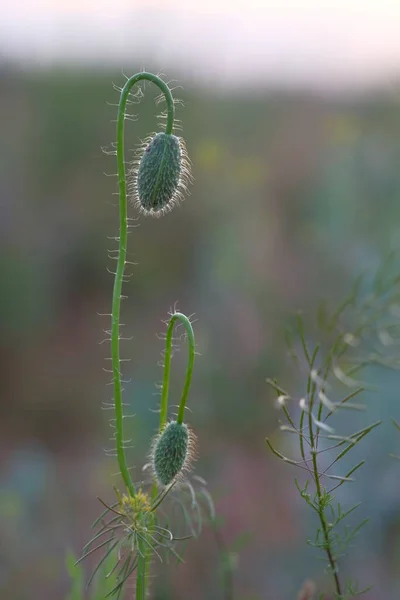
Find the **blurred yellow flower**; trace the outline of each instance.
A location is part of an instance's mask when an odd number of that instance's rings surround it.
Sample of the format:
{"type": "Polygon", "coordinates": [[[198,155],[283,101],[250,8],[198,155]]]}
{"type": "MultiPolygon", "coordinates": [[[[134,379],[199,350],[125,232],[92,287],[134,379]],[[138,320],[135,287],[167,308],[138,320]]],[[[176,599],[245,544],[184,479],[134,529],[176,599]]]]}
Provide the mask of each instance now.
{"type": "Polygon", "coordinates": [[[200,141],[195,150],[195,163],[206,170],[217,169],[221,164],[226,153],[226,152],[221,143],[217,140],[210,139],[207,139],[200,141]]]}
{"type": "Polygon", "coordinates": [[[338,114],[336,115],[332,115],[328,121],[328,129],[332,141],[340,144],[351,145],[360,137],[360,126],[356,119],[343,115],[338,114]]]}

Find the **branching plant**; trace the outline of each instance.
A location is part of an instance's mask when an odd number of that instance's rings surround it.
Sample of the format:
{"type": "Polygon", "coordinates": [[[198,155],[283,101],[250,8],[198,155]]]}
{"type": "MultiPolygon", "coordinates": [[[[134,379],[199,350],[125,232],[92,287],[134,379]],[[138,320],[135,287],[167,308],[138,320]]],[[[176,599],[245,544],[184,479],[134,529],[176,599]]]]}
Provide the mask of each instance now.
{"type": "Polygon", "coordinates": [[[365,460],[357,461],[348,471],[340,472],[341,461],[368,435],[380,424],[379,420],[357,431],[341,434],[333,427],[335,415],[343,410],[362,411],[366,407],[359,403],[359,398],[366,386],[355,378],[367,365],[376,364],[398,368],[399,360],[396,352],[391,354],[390,350],[399,340],[400,328],[396,315],[400,305],[399,276],[388,276],[389,265],[385,263],[377,273],[372,284],[372,291],[366,294],[363,290],[364,277],[358,279],[350,295],[333,313],[329,314],[325,305],[321,305],[318,317],[319,343],[312,343],[307,339],[302,315],[298,313],[296,325],[297,339],[289,331],[287,337],[290,355],[305,376],[305,383],[295,392],[289,391],[275,380],[267,379],[277,396],[277,404],[283,416],[279,429],[298,438],[299,457],[290,458],[281,453],[267,437],[266,442],[272,453],[285,462],[298,468],[305,476],[302,480],[294,479],[300,495],[316,515],[319,523],[315,538],[308,543],[326,554],[328,569],[332,576],[336,599],[342,600],[363,594],[369,588],[360,590],[352,581],[343,581],[339,568],[340,560],[359,531],[365,525],[366,519],[354,526],[347,526],[344,522],[360,504],[343,509],[338,496],[339,489],[353,480],[355,474],[364,464],[365,460]],[[341,388],[347,388],[347,392],[338,397],[341,388]]]}
{"type": "Polygon", "coordinates": [[[93,554],[101,555],[87,584],[106,567],[105,579],[114,583],[104,587],[104,597],[121,598],[132,574],[136,573],[135,599],[144,600],[147,594],[151,560],[155,557],[161,558],[164,551],[180,560],[176,544],[199,534],[206,514],[214,518],[213,503],[203,480],[198,477],[188,478],[195,452],[195,436],[185,422],[185,409],[191,384],[195,357],[195,337],[190,319],[180,312],[171,311],[165,339],[164,372],[161,396],[159,431],[151,446],[149,466],[151,473],[148,479],[137,483],[132,480],[126,454],[127,444],[124,435],[124,410],[120,352],[120,318],[122,291],[127,261],[128,217],[128,191],[132,196],[136,206],[144,215],[159,217],[171,210],[178,202],[190,179],[189,165],[183,140],[173,134],[175,115],[174,100],[169,86],[158,76],[142,71],[129,79],[121,91],[118,113],[116,146],[112,153],[117,156],[119,199],[119,234],[115,239],[119,245],[116,253],[117,267],[115,272],[110,331],[113,394],[113,405],[107,406],[115,415],[111,422],[114,429],[115,448],[112,452],[117,458],[124,486],[123,493],[114,487],[115,499],[109,504],[100,499],[105,509],[94,524],[95,534],[83,549],[83,554],[77,563],[93,554]],[[126,174],[124,152],[124,129],[127,118],[126,106],[142,96],[141,90],[131,95],[131,89],[141,81],[149,81],[159,88],[166,103],[166,130],[152,135],[142,145],[132,169],[126,174]],[[185,381],[176,419],[168,421],[168,399],[172,352],[174,340],[173,334],[177,324],[184,327],[188,344],[188,362],[185,381]],[[182,529],[182,523],[184,531],[176,534],[176,528],[182,529]]]}

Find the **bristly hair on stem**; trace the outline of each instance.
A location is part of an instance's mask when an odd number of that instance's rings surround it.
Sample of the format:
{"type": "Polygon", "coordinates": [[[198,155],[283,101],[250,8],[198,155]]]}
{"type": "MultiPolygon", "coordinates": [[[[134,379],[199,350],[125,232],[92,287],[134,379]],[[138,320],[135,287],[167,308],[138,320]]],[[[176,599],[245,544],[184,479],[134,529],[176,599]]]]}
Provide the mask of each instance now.
{"type": "Polygon", "coordinates": [[[192,379],[195,356],[195,337],[190,319],[180,312],[173,310],[170,314],[165,337],[164,366],[164,373],[162,386],[160,412],[159,429],[151,447],[150,460],[156,485],[165,486],[177,481],[181,481],[191,468],[195,453],[196,438],[193,432],[184,422],[185,410],[192,379]],[[188,343],[188,361],[185,380],[177,415],[176,420],[167,421],[168,415],[168,401],[173,343],[173,336],[174,328],[178,325],[184,326],[188,343]]]}
{"type": "MultiPolygon", "coordinates": [[[[136,570],[136,599],[144,600],[146,596],[150,560],[153,555],[160,556],[159,549],[165,547],[177,556],[172,544],[176,539],[169,530],[168,525],[160,525],[156,511],[165,500],[175,483],[174,477],[160,493],[152,481],[152,493],[142,491],[142,483],[138,487],[134,484],[127,464],[122,395],[122,384],[120,350],[120,321],[122,290],[126,266],[128,230],[127,197],[128,187],[125,167],[124,144],[125,121],[130,118],[126,111],[129,102],[138,100],[142,94],[131,94],[132,88],[141,81],[149,81],[159,88],[166,103],[166,130],[152,136],[144,146],[133,179],[133,186],[138,206],[143,214],[159,217],[169,211],[176,203],[190,177],[188,161],[183,140],[174,135],[175,108],[171,88],[158,76],[144,71],[131,76],[122,88],[118,108],[115,149],[111,153],[116,154],[119,197],[119,235],[115,238],[118,243],[117,258],[112,300],[110,340],[111,347],[112,380],[114,395],[113,409],[115,413],[114,426],[115,451],[121,476],[126,490],[121,494],[116,490],[117,502],[110,506],[102,501],[106,509],[93,526],[100,528],[85,548],[81,560],[101,549],[105,551],[90,579],[89,583],[106,560],[115,555],[117,560],[111,572],[117,571],[116,584],[108,595],[119,597],[130,575],[136,570]]],[[[182,417],[190,386],[194,359],[194,336],[189,319],[179,312],[171,318],[172,328],[177,319],[184,323],[187,329],[190,342],[189,363],[179,415],[179,423],[183,428],[182,417]]],[[[169,371],[163,380],[167,390],[163,395],[165,411],[167,406],[169,371]]],[[[192,492],[193,506],[199,510],[195,492],[192,492]]],[[[203,488],[200,493],[205,498],[208,494],[203,488]]]]}
{"type": "MultiPolygon", "coordinates": [[[[162,136],[162,141],[155,143],[155,137],[146,147],[139,164],[135,184],[137,191],[137,198],[145,213],[157,216],[163,214],[176,203],[176,195],[181,187],[182,181],[181,172],[185,171],[186,166],[179,141],[173,134],[175,112],[172,94],[167,84],[158,76],[142,71],[128,79],[121,92],[117,121],[117,143],[116,147],[117,157],[119,196],[120,229],[119,236],[119,251],[113,291],[111,340],[114,389],[115,420],[117,455],[121,474],[130,496],[134,498],[136,491],[126,461],[123,431],[123,419],[119,345],[120,337],[120,310],[122,285],[126,260],[127,246],[127,185],[124,154],[124,131],[126,108],[131,89],[140,81],[150,81],[158,87],[165,98],[167,106],[167,120],[165,132],[162,136]]],[[[149,561],[151,557],[152,546],[146,545],[143,537],[138,544],[138,572],[136,588],[137,598],[145,598],[149,561]]]]}
{"type": "MultiPolygon", "coordinates": [[[[171,91],[166,83],[158,76],[145,72],[141,72],[128,79],[122,90],[118,109],[117,126],[117,140],[116,147],[118,174],[120,227],[118,236],[119,248],[117,266],[114,283],[112,306],[111,344],[114,391],[116,442],[117,457],[122,477],[127,488],[132,496],[136,493],[126,461],[123,431],[123,419],[120,362],[120,312],[122,287],[126,261],[128,229],[127,204],[127,184],[124,154],[124,132],[126,108],[131,90],[139,81],[149,81],[156,85],[165,96],[168,115],[165,136],[171,136],[174,124],[174,103],[171,91]]],[[[167,157],[162,152],[159,157],[161,164],[160,178],[156,191],[162,189],[164,180],[162,174],[168,167],[167,157]]]]}
{"type": "Polygon", "coordinates": [[[388,354],[392,341],[400,339],[400,325],[392,318],[400,306],[400,276],[387,276],[388,264],[384,263],[375,276],[372,283],[372,291],[364,292],[362,277],[357,280],[350,294],[335,311],[329,314],[325,304],[318,311],[317,327],[320,335],[320,341],[312,345],[306,335],[302,314],[298,314],[296,320],[296,340],[291,333],[287,337],[290,355],[305,374],[304,386],[295,392],[289,391],[274,379],[266,379],[276,394],[276,403],[283,416],[280,431],[294,435],[298,438],[298,457],[290,458],[282,454],[267,437],[266,443],[270,451],[281,460],[300,469],[305,476],[302,484],[295,478],[295,483],[300,495],[316,515],[319,522],[315,540],[308,543],[325,553],[335,592],[335,598],[342,600],[363,594],[369,588],[361,590],[350,581],[345,583],[340,576],[339,563],[349,545],[368,520],[365,520],[353,527],[346,526],[343,532],[338,527],[359,505],[344,510],[337,497],[337,490],[343,485],[353,481],[353,476],[364,464],[364,460],[357,462],[345,473],[335,472],[340,462],[364,438],[380,425],[379,421],[352,433],[340,434],[331,426],[336,413],[345,410],[359,411],[366,409],[358,400],[366,386],[354,376],[370,364],[379,364],[396,369],[400,366],[398,356],[388,354]],[[348,386],[348,392],[338,397],[338,388],[348,386]]]}

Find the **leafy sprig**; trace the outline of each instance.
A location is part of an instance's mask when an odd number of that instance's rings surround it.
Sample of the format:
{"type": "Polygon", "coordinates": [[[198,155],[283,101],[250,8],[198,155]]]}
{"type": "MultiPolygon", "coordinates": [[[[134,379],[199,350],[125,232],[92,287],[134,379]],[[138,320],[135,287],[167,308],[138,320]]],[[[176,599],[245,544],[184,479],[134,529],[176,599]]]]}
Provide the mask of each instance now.
{"type": "Polygon", "coordinates": [[[296,318],[296,337],[288,331],[286,337],[290,356],[305,377],[302,390],[290,393],[274,379],[266,380],[277,395],[277,404],[283,416],[280,426],[282,432],[294,434],[298,439],[298,457],[287,457],[274,446],[268,437],[267,446],[275,456],[305,473],[305,483],[294,480],[299,493],[317,517],[319,524],[315,537],[309,544],[323,551],[327,558],[327,565],[333,579],[336,596],[339,600],[363,594],[367,589],[360,590],[351,582],[342,582],[339,572],[339,562],[367,520],[353,526],[346,525],[345,520],[358,508],[359,504],[343,510],[336,492],[343,485],[353,481],[355,473],[365,464],[364,460],[357,462],[348,470],[340,471],[341,461],[368,435],[381,424],[379,420],[357,431],[347,434],[338,433],[332,425],[335,415],[343,410],[360,411],[365,410],[365,406],[359,402],[359,397],[368,385],[354,377],[368,365],[375,364],[396,368],[400,366],[399,356],[392,349],[400,339],[400,326],[393,317],[400,305],[400,276],[388,274],[390,260],[379,269],[372,282],[371,291],[364,292],[365,276],[357,279],[348,297],[330,315],[325,303],[321,303],[317,317],[318,342],[310,343],[306,336],[303,316],[299,313],[296,318]],[[344,387],[350,388],[349,392],[338,397],[338,391],[344,387]]]}

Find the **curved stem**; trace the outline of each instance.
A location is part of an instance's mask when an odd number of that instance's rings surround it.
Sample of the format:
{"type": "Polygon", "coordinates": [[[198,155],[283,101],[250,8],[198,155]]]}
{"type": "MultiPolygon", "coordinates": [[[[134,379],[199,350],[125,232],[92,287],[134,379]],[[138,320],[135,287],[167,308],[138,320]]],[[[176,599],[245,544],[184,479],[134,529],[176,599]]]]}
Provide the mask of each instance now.
{"type": "Polygon", "coordinates": [[[167,120],[166,133],[171,134],[174,122],[174,104],[171,92],[166,83],[154,74],[142,72],[131,77],[126,83],[122,90],[119,104],[117,122],[117,155],[119,198],[119,215],[120,219],[119,230],[119,253],[114,283],[112,305],[111,345],[114,394],[117,457],[121,474],[125,484],[131,495],[135,495],[135,490],[126,461],[123,431],[122,389],[121,382],[119,341],[121,293],[126,260],[128,227],[127,218],[127,199],[126,178],[124,154],[124,128],[126,107],[130,91],[135,84],[142,80],[147,80],[157,85],[165,97],[167,105],[167,120]]]}
{"type": "MultiPolygon", "coordinates": [[[[183,422],[185,407],[190,388],[194,366],[195,352],[195,341],[193,329],[189,319],[183,313],[175,312],[171,317],[168,324],[166,339],[164,363],[164,371],[160,412],[160,418],[159,431],[161,432],[167,421],[169,386],[171,367],[173,332],[176,322],[179,321],[184,325],[188,337],[189,347],[189,354],[184,387],[182,393],[178,411],[177,421],[181,423],[183,422]]],[[[151,556],[147,553],[142,560],[141,556],[138,565],[143,573],[147,572],[149,563],[151,556]]],[[[138,572],[136,592],[136,598],[141,598],[141,587],[145,578],[140,577],[138,572]]],[[[152,491],[152,496],[153,502],[157,496],[158,489],[156,480],[154,479],[152,491]]]]}
{"type": "Polygon", "coordinates": [[[167,328],[165,352],[164,369],[160,415],[160,432],[166,424],[167,418],[169,385],[171,364],[172,346],[172,337],[175,324],[178,320],[184,325],[188,337],[189,349],[188,363],[186,373],[185,382],[179,406],[177,419],[178,423],[182,423],[184,418],[184,414],[186,403],[190,388],[194,366],[195,352],[195,341],[193,329],[189,319],[182,313],[176,312],[171,317],[167,328]]]}

